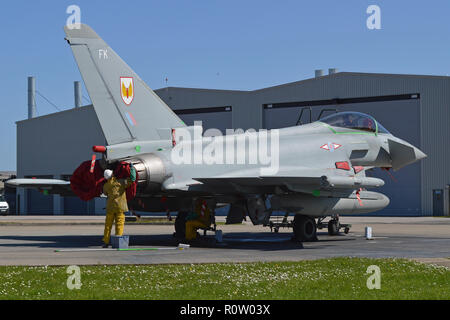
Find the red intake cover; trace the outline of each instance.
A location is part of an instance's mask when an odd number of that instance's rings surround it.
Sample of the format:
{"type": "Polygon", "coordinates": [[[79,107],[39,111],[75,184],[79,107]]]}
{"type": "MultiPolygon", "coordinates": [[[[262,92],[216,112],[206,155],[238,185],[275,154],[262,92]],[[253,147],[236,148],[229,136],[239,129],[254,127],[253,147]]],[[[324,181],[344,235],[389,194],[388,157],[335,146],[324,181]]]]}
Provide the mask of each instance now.
{"type": "Polygon", "coordinates": [[[92,199],[101,195],[105,181],[103,173],[103,169],[100,167],[99,160],[96,160],[94,166],[93,173],[90,172],[91,166],[91,161],[86,161],[81,164],[74,172],[70,180],[71,184],[71,189],[81,200],[88,201],[92,199]]]}
{"type": "MultiPolygon", "coordinates": [[[[103,186],[106,181],[104,178],[104,171],[100,165],[99,160],[96,160],[94,166],[93,172],[91,174],[91,161],[85,161],[75,170],[70,180],[72,190],[81,200],[88,201],[100,196],[103,191],[103,186]]],[[[120,162],[114,171],[114,176],[120,179],[128,178],[130,175],[130,165],[125,162],[120,162]]],[[[136,180],[126,191],[127,201],[131,200],[135,197],[138,178],[137,172],[136,174],[136,180]]]]}

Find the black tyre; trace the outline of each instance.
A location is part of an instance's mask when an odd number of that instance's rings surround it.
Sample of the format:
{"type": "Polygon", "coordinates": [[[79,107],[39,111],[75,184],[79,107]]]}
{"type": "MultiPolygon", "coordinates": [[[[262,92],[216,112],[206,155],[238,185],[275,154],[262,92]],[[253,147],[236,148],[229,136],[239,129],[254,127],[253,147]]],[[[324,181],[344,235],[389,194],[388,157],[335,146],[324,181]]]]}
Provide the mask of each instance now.
{"type": "Polygon", "coordinates": [[[317,227],[314,218],[297,214],[294,218],[293,225],[294,237],[299,241],[309,242],[317,240],[316,233],[317,227]]]}
{"type": "Polygon", "coordinates": [[[186,218],[188,214],[188,212],[184,211],[179,211],[175,220],[175,232],[174,236],[178,238],[185,238],[186,224],[186,218]]]}
{"type": "Polygon", "coordinates": [[[339,222],[337,220],[333,219],[328,222],[328,234],[331,235],[338,235],[339,233],[339,222]]]}

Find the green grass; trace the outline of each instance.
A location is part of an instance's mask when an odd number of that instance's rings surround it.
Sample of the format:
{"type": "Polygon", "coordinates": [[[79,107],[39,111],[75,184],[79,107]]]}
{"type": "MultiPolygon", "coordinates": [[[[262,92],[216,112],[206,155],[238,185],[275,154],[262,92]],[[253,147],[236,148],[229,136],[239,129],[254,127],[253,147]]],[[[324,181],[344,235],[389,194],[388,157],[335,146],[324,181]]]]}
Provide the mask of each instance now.
{"type": "Polygon", "coordinates": [[[244,227],[244,223],[240,222],[241,223],[237,223],[227,224],[227,223],[223,221],[218,221],[220,222],[216,222],[216,225],[243,225],[244,227]]]}
{"type": "Polygon", "coordinates": [[[450,299],[450,269],[429,265],[401,259],[335,258],[311,261],[289,262],[173,265],[145,265],[81,266],[81,290],[69,290],[66,285],[68,275],[65,267],[38,267],[0,266],[0,299],[450,299]],[[369,265],[378,265],[381,270],[381,289],[369,290],[366,285],[367,277],[366,270],[369,265]]]}
{"type": "Polygon", "coordinates": [[[175,218],[172,219],[172,221],[170,221],[166,218],[162,218],[160,219],[139,219],[135,221],[126,221],[125,224],[128,225],[173,225],[175,220],[175,218]]]}

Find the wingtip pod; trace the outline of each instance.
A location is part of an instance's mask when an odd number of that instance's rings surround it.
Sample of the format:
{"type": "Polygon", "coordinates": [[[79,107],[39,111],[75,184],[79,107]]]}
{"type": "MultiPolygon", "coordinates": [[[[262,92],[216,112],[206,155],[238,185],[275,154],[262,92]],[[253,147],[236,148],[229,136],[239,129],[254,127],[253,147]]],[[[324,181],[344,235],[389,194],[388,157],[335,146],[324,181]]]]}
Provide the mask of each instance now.
{"type": "Polygon", "coordinates": [[[66,35],[66,39],[77,38],[97,39],[101,39],[100,38],[94,30],[89,26],[85,24],[68,24],[64,26],[64,30],[66,35]]]}

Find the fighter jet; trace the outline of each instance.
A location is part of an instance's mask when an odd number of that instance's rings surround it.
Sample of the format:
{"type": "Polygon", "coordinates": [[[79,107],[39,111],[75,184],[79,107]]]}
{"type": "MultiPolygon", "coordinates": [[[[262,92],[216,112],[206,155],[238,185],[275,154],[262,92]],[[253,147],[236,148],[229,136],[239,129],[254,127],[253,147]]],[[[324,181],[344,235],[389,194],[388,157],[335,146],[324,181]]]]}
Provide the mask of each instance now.
{"type": "MultiPolygon", "coordinates": [[[[392,134],[370,115],[356,112],[335,113],[312,123],[279,129],[238,131],[224,136],[204,134],[201,125],[187,126],[88,25],[65,26],[66,39],[72,50],[107,142],[106,146],[93,146],[94,151],[100,153],[102,169],[110,168],[123,161],[134,165],[138,173],[137,194],[132,202],[134,208],[140,211],[159,212],[167,210],[180,212],[175,224],[177,232],[183,233],[183,223],[180,217],[191,210],[194,197],[204,199],[212,209],[230,204],[227,223],[241,222],[247,215],[254,224],[267,224],[273,211],[282,211],[294,215],[293,226],[295,239],[309,241],[316,239],[316,219],[331,216],[330,226],[336,228],[339,214],[360,214],[381,210],[390,203],[385,195],[367,189],[383,186],[383,179],[366,176],[366,171],[375,167],[396,170],[426,157],[422,151],[392,134]]],[[[9,186],[34,188],[64,195],[73,194],[69,181],[49,179],[17,179],[8,181],[9,186]]]]}

